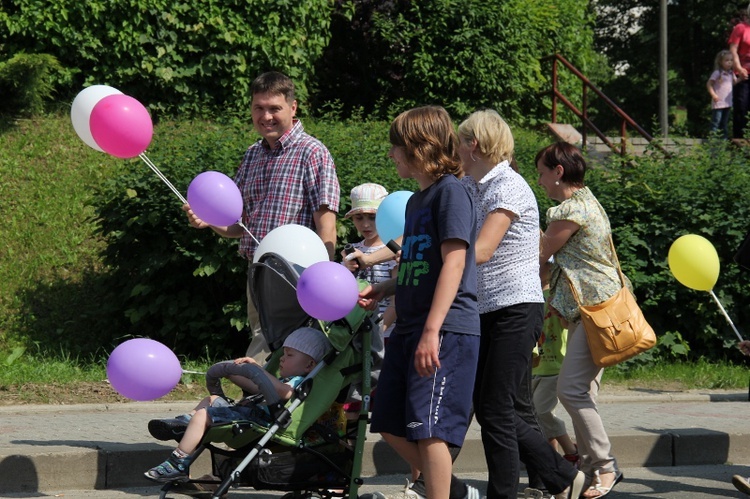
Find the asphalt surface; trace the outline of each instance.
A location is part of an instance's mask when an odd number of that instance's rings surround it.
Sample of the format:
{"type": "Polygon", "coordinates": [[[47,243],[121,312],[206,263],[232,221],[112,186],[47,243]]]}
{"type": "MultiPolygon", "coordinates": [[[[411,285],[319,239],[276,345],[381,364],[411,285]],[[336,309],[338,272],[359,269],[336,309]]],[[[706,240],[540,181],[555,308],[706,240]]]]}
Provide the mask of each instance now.
{"type": "MultiPolygon", "coordinates": [[[[177,415],[190,408],[193,402],[167,403],[157,402],[104,405],[30,406],[0,407],[0,497],[157,497],[159,490],[142,477],[144,471],[165,459],[173,447],[172,443],[155,441],[148,433],[146,424],[150,419],[177,415]]],[[[729,482],[733,473],[750,476],[750,431],[747,424],[750,405],[746,391],[701,391],[675,392],[647,390],[608,393],[605,385],[599,400],[599,408],[611,439],[614,453],[626,478],[615,490],[619,497],[677,498],[720,497],[742,497],[729,482]]],[[[360,493],[378,490],[393,498],[403,497],[403,485],[409,469],[377,435],[370,434],[366,443],[363,471],[365,484],[360,493]]],[[[482,490],[486,481],[485,466],[478,425],[474,422],[455,467],[457,473],[482,490]]],[[[232,490],[231,496],[278,497],[283,493],[232,490]]],[[[193,473],[201,474],[209,468],[200,458],[193,467],[193,473]]],[[[560,407],[559,414],[572,430],[564,410],[560,407]]]]}

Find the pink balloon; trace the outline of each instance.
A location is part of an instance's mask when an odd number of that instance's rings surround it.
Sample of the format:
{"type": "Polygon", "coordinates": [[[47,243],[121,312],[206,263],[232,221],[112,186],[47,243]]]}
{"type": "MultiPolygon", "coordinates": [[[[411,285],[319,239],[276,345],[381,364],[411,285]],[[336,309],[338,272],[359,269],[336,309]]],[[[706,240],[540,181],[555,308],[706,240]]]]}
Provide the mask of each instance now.
{"type": "Polygon", "coordinates": [[[105,152],[113,156],[121,158],[129,158],[136,157],[147,149],[153,136],[153,125],[149,113],[141,103],[132,97],[122,94],[114,94],[103,98],[95,105],[91,113],[89,124],[91,133],[97,145],[105,152]]]}
{"type": "Polygon", "coordinates": [[[181,365],[175,354],[167,347],[161,343],[154,340],[144,338],[130,339],[116,347],[110,355],[107,365],[107,375],[111,385],[117,392],[125,397],[139,401],[149,401],[162,397],[171,391],[179,382],[182,372],[181,365]]]}
{"type": "Polygon", "coordinates": [[[196,176],[188,187],[187,196],[188,202],[193,212],[201,219],[210,225],[219,226],[226,226],[235,224],[240,219],[243,209],[243,200],[239,189],[232,179],[222,173],[215,171],[207,171],[196,176]]]}
{"type": "Polygon", "coordinates": [[[335,321],[348,315],[357,304],[359,290],[357,280],[349,270],[338,262],[324,261],[313,264],[305,269],[298,280],[296,293],[300,305],[306,313],[314,318],[325,321],[335,321]]]}

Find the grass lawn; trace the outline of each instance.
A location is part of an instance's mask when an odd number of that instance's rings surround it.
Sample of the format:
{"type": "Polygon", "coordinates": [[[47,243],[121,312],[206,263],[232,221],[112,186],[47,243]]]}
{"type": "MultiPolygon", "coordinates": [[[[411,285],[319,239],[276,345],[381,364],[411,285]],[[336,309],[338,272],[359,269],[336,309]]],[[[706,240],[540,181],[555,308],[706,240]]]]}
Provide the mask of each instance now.
{"type": "MultiPolygon", "coordinates": [[[[124,402],[128,400],[120,395],[107,383],[106,366],[98,363],[81,363],[70,360],[48,361],[22,356],[0,371],[0,405],[23,404],[60,404],[124,402]]],[[[713,390],[747,390],[750,374],[744,365],[698,363],[654,364],[624,371],[617,368],[606,369],[603,378],[604,392],[608,386],[620,389],[656,389],[668,391],[681,391],[694,389],[713,390]]],[[[181,381],[163,400],[197,400],[206,395],[204,377],[200,374],[183,374],[181,381]]],[[[206,372],[211,362],[185,362],[182,367],[185,371],[206,372]]],[[[232,385],[226,382],[225,391],[229,397],[238,397],[241,393],[232,385]]]]}

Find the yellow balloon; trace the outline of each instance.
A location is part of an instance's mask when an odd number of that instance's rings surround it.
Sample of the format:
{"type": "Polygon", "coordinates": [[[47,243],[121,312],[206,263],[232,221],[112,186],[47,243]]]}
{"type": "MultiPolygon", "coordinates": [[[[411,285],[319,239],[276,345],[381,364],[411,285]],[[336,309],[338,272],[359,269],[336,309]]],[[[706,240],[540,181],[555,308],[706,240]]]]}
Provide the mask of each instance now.
{"type": "Polygon", "coordinates": [[[689,288],[702,291],[711,291],[716,283],[719,275],[720,265],[717,252],[710,241],[700,235],[690,234],[679,237],[674,241],[669,250],[668,257],[669,268],[678,281],[689,288]]]}

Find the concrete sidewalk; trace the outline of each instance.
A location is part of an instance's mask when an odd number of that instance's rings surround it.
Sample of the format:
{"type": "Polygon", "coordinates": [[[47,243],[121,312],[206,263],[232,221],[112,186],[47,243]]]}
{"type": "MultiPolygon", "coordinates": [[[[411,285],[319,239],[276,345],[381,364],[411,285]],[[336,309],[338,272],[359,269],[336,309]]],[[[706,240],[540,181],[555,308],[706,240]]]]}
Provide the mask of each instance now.
{"type": "MultiPolygon", "coordinates": [[[[21,492],[55,490],[91,490],[141,486],[150,483],[141,475],[145,470],[164,460],[173,447],[172,443],[155,441],[149,434],[146,425],[150,419],[177,415],[189,409],[194,402],[166,403],[127,403],[106,405],[24,406],[0,407],[0,492],[21,492]]],[[[608,393],[605,385],[599,400],[599,408],[613,444],[613,452],[622,468],[721,464],[729,462],[750,463],[750,429],[747,424],[750,407],[746,391],[710,391],[671,392],[633,390],[608,393]]],[[[408,473],[408,466],[376,435],[368,435],[363,466],[363,476],[408,473]]],[[[474,421],[456,466],[458,473],[484,472],[485,465],[478,424],[474,421]]],[[[193,466],[193,475],[202,474],[210,469],[206,452],[193,466]]],[[[572,427],[565,411],[560,407],[558,414],[565,420],[572,435],[572,427]]]]}

